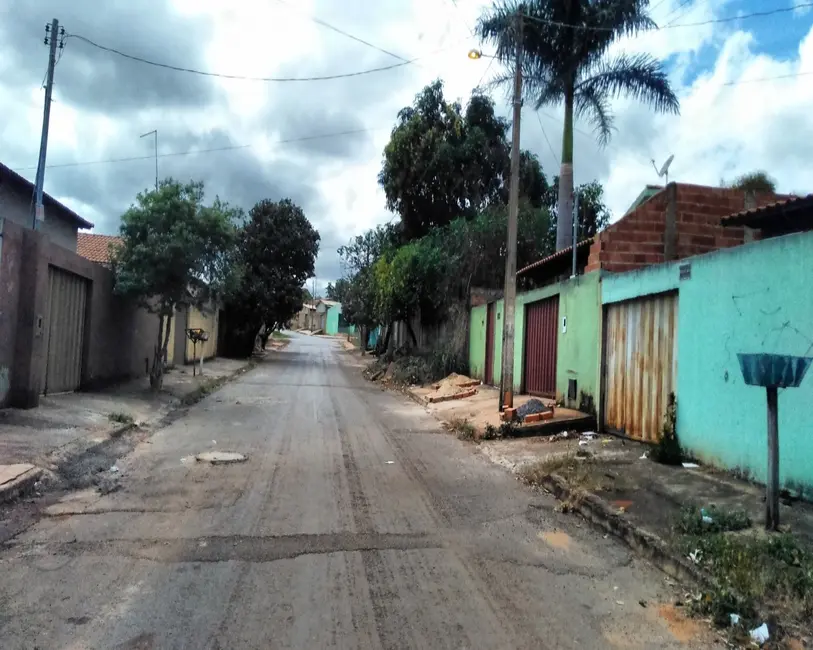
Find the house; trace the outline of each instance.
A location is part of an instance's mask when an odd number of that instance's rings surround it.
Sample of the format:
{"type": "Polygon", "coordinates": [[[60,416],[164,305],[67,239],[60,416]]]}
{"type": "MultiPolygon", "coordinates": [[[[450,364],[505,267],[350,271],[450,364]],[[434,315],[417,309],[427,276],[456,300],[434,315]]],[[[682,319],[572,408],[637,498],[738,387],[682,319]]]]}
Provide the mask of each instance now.
{"type": "MultiPolygon", "coordinates": [[[[35,185],[0,162],[0,220],[4,219],[26,228],[33,228],[33,206],[35,185]]],[[[83,218],[45,192],[43,198],[45,217],[41,230],[55,244],[70,251],[77,252],[78,229],[91,229],[94,225],[83,218]]]]}
{"type": "MultiPolygon", "coordinates": [[[[747,240],[744,228],[723,225],[721,219],[742,210],[775,203],[778,197],[773,194],[750,195],[743,191],[672,182],[664,188],[649,185],[633,203],[629,212],[596,236],[578,243],[576,247],[576,275],[572,277],[573,247],[562,250],[517,271],[518,285],[526,290],[518,292],[515,312],[514,391],[552,397],[569,407],[598,411],[602,384],[602,342],[608,335],[603,326],[602,281],[608,274],[630,271],[724,248],[742,245],[747,240]]],[[[470,374],[490,384],[498,384],[501,376],[503,300],[494,300],[470,310],[469,333],[470,374]]],[[[649,328],[650,319],[673,318],[673,304],[627,306],[628,312],[611,309],[612,336],[635,335],[638,327],[649,328]]],[[[662,413],[672,383],[663,380],[653,412],[662,413]]],[[[652,421],[634,435],[657,436],[661,426],[652,421]]],[[[662,368],[667,368],[674,358],[670,356],[660,359],[662,368]]],[[[629,423],[621,422],[621,426],[634,430],[629,423]]]]}
{"type": "Polygon", "coordinates": [[[101,264],[110,269],[110,256],[111,248],[114,249],[122,244],[121,238],[117,236],[113,236],[89,233],[78,233],[76,252],[83,257],[91,261],[101,264]]]}
{"type": "Polygon", "coordinates": [[[335,301],[321,299],[316,301],[315,306],[315,322],[312,331],[320,331],[325,334],[330,335],[335,335],[341,333],[353,333],[355,329],[354,325],[349,325],[344,319],[342,315],[342,303],[335,301]]]}
{"type": "Polygon", "coordinates": [[[297,330],[307,330],[312,331],[315,320],[315,306],[310,302],[305,302],[295,318],[293,326],[297,330]]]}
{"type": "MultiPolygon", "coordinates": [[[[681,445],[702,461],[765,482],[767,464],[765,390],[745,384],[737,354],[742,353],[768,353],[807,357],[813,356],[813,302],[809,283],[813,273],[813,196],[783,200],[757,208],[744,209],[720,220],[723,228],[752,229],[748,243],[675,261],[601,277],[601,300],[604,313],[600,421],[602,428],[647,441],[656,441],[663,423],[663,396],[673,393],[677,403],[677,430],[681,445]]],[[[813,494],[813,438],[810,434],[810,405],[813,401],[813,376],[810,372],[799,387],[779,390],[779,432],[780,481],[787,489],[813,494]]]]}

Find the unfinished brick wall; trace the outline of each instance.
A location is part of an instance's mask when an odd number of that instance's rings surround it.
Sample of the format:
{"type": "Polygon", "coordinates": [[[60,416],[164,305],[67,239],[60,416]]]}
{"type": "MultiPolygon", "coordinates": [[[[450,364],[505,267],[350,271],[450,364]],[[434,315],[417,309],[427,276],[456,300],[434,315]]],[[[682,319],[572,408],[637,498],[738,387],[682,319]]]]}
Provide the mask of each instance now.
{"type": "Polygon", "coordinates": [[[742,190],[673,183],[601,233],[592,246],[585,272],[602,269],[612,272],[623,272],[742,244],[745,240],[745,228],[725,228],[720,223],[722,218],[749,207],[757,207],[785,198],[771,193],[758,194],[748,199],[742,190]]]}

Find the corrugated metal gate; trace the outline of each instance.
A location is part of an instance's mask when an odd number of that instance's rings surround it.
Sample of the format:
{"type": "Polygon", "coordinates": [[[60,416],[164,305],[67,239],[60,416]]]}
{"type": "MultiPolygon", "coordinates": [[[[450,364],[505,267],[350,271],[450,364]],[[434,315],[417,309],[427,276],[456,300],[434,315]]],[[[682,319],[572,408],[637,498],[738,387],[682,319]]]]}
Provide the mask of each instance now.
{"type": "Polygon", "coordinates": [[[485,365],[484,382],[488,385],[493,385],[494,355],[495,323],[495,303],[489,303],[487,306],[485,353],[485,365]]]}
{"type": "Polygon", "coordinates": [[[675,390],[677,357],[676,352],[676,336],[678,294],[670,293],[609,305],[605,314],[604,412],[603,419],[607,428],[633,438],[653,442],[659,440],[669,394],[675,390]]]}
{"type": "Polygon", "coordinates": [[[527,393],[538,396],[555,397],[556,389],[557,330],[559,299],[558,295],[551,298],[527,305],[525,317],[525,343],[524,388],[527,393]]]}
{"type": "Polygon", "coordinates": [[[49,270],[49,302],[48,311],[49,317],[46,347],[47,351],[44,390],[45,394],[69,391],[77,389],[81,382],[82,359],[88,287],[88,283],[84,278],[50,265],[49,270]]]}

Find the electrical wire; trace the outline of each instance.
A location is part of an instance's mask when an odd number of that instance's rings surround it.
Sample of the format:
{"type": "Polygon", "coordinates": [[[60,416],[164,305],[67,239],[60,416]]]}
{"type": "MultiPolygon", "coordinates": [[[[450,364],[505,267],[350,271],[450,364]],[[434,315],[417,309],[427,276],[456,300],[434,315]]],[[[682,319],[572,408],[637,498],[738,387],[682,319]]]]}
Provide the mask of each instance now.
{"type": "Polygon", "coordinates": [[[355,36],[311,14],[299,11],[285,0],[276,0],[280,3],[292,8],[298,13],[306,17],[313,22],[357,42],[383,53],[407,63],[412,61],[375,45],[365,40],[355,36]]]}
{"type": "Polygon", "coordinates": [[[552,146],[548,137],[545,130],[538,112],[535,112],[536,116],[541,129],[545,140],[548,145],[550,151],[554,162],[554,169],[558,161],[552,146]]]}
{"type": "Polygon", "coordinates": [[[813,71],[806,71],[804,72],[800,72],[774,76],[760,78],[739,80],[722,83],[721,86],[734,86],[744,84],[755,83],[800,77],[801,76],[806,76],[813,75],[813,71]]]}
{"type": "MultiPolygon", "coordinates": [[[[364,128],[345,131],[286,139],[275,141],[271,144],[279,145],[335,137],[382,130],[382,128],[364,128]]],[[[154,160],[156,155],[150,155],[121,158],[46,165],[46,169],[70,167],[149,160],[154,160]]],[[[157,158],[173,157],[236,150],[250,148],[255,145],[234,145],[207,149],[191,150],[158,154],[157,158]]],[[[36,166],[12,168],[17,171],[36,169],[36,166]]]]}
{"type": "Polygon", "coordinates": [[[676,22],[687,12],[681,10],[688,5],[693,0],[682,0],[678,6],[663,19],[667,21],[664,27],[668,27],[676,22]],[[671,20],[668,19],[674,16],[671,20]]]}
{"type": "Polygon", "coordinates": [[[216,73],[156,62],[137,56],[126,53],[116,49],[99,44],[79,34],[69,34],[68,38],[75,38],[96,48],[119,56],[151,66],[208,77],[248,81],[271,82],[304,82],[321,81],[355,77],[390,70],[412,64],[419,60],[437,52],[437,51],[423,56],[385,66],[355,72],[331,75],[304,77],[260,77],[241,75],[216,73]]]}
{"type": "MultiPolygon", "coordinates": [[[[777,14],[792,12],[798,9],[813,7],[813,2],[807,2],[770,10],[750,13],[691,23],[668,24],[662,27],[655,27],[652,31],[657,31],[668,29],[705,26],[706,25],[723,23],[757,17],[766,17],[777,14]]],[[[534,16],[523,14],[523,18],[540,23],[556,26],[586,31],[616,31],[615,28],[573,24],[550,20],[534,16]]]]}

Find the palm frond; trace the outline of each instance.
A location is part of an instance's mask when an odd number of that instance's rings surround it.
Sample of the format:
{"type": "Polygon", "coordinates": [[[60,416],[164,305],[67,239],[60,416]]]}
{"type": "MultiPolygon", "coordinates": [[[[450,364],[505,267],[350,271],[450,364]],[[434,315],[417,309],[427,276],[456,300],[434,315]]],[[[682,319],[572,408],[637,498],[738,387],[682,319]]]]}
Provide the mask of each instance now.
{"type": "Polygon", "coordinates": [[[650,106],[660,112],[679,113],[679,101],[669,83],[668,78],[661,63],[649,54],[622,54],[609,61],[601,61],[588,70],[576,85],[576,94],[591,94],[606,100],[622,95],[628,96],[650,106]]]}
{"type": "Polygon", "coordinates": [[[613,119],[608,98],[596,93],[595,89],[584,88],[577,91],[574,101],[574,113],[576,118],[583,118],[592,123],[600,146],[606,146],[613,132],[613,119]]]}

